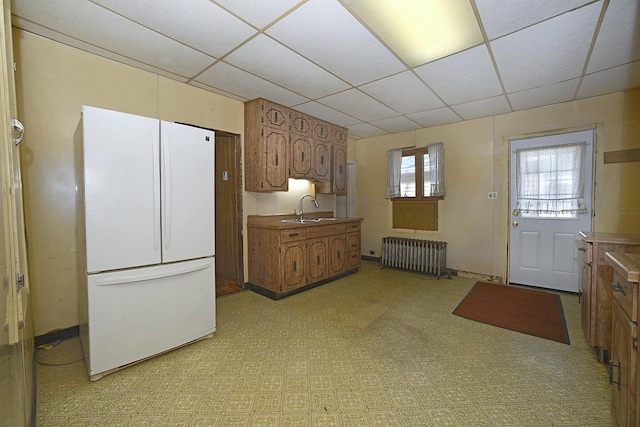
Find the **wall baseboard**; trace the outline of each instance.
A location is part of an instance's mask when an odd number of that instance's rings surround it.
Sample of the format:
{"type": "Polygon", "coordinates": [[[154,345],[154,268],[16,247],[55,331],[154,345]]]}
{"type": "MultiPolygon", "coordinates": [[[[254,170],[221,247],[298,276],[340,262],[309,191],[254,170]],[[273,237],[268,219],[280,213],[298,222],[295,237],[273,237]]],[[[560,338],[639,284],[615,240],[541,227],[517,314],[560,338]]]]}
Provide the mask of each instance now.
{"type": "Polygon", "coordinates": [[[38,336],[34,338],[36,348],[40,346],[40,345],[52,343],[59,340],[64,340],[72,338],[79,336],[79,326],[74,326],[65,329],[61,329],[55,330],[45,334],[38,336]]]}

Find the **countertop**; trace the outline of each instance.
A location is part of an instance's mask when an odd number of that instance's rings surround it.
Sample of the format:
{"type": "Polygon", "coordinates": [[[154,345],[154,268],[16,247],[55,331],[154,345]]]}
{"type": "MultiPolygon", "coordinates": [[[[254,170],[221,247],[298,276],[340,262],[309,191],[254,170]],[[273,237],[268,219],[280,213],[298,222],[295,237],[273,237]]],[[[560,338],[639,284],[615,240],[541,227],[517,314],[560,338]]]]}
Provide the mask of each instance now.
{"type": "Polygon", "coordinates": [[[284,229],[333,225],[363,220],[363,218],[355,217],[334,217],[332,212],[311,212],[304,215],[304,219],[317,218],[332,218],[329,220],[302,222],[287,222],[282,220],[287,220],[296,219],[298,216],[291,214],[256,215],[249,215],[247,223],[248,227],[254,227],[278,229],[284,229]]]}
{"type": "Polygon", "coordinates": [[[580,231],[579,233],[582,239],[583,239],[587,242],[598,243],[614,243],[636,245],[640,245],[640,234],[618,233],[592,232],[586,232],[580,231]]]}
{"type": "Polygon", "coordinates": [[[617,271],[629,282],[640,283],[640,254],[634,254],[614,252],[613,253],[607,252],[606,254],[607,262],[613,266],[616,271],[617,271]]]}

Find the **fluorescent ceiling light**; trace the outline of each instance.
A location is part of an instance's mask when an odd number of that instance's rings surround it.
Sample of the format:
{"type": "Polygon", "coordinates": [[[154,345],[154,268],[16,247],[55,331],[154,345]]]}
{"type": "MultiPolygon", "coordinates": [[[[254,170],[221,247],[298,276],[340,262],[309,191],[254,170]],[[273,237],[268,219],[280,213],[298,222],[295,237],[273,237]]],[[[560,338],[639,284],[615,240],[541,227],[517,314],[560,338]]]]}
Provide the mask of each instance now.
{"type": "Polygon", "coordinates": [[[404,61],[412,68],[472,47],[481,44],[484,40],[469,0],[343,0],[344,4],[404,61]]]}

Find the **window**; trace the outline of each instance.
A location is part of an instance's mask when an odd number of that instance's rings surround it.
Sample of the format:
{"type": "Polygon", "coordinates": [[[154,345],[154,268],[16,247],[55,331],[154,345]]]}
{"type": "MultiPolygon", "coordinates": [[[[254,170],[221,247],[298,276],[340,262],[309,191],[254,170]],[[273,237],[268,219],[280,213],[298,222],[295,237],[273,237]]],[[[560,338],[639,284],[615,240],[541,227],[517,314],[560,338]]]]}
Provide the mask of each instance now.
{"type": "Polygon", "coordinates": [[[437,143],[426,147],[406,149],[397,149],[388,151],[387,155],[388,167],[388,178],[386,198],[393,200],[393,228],[402,228],[418,230],[438,230],[438,200],[444,198],[444,166],[443,143],[437,143]]]}
{"type": "Polygon", "coordinates": [[[387,152],[388,175],[386,195],[387,199],[403,198],[408,199],[443,198],[445,193],[444,178],[444,143],[436,143],[426,147],[407,149],[394,149],[387,152]]]}
{"type": "Polygon", "coordinates": [[[584,204],[584,167],[586,147],[586,143],[581,142],[574,144],[569,144],[539,148],[523,149],[516,150],[516,165],[517,199],[514,213],[530,218],[573,218],[580,213],[587,213],[584,204]]]}

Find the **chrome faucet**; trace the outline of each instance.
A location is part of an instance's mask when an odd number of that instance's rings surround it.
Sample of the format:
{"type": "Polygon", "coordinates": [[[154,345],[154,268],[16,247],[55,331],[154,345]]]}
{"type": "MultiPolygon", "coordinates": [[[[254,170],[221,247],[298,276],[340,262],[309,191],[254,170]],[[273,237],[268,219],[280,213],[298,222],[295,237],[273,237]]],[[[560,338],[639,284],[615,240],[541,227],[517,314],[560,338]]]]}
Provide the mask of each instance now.
{"type": "Polygon", "coordinates": [[[319,208],[319,205],[315,197],[311,194],[305,194],[301,197],[300,202],[300,210],[296,214],[298,217],[299,221],[303,221],[303,212],[302,203],[305,197],[310,197],[313,201],[316,208],[319,208]]]}

